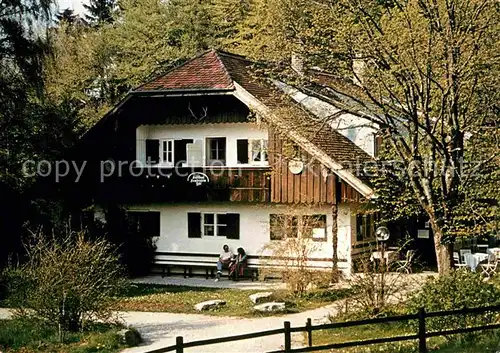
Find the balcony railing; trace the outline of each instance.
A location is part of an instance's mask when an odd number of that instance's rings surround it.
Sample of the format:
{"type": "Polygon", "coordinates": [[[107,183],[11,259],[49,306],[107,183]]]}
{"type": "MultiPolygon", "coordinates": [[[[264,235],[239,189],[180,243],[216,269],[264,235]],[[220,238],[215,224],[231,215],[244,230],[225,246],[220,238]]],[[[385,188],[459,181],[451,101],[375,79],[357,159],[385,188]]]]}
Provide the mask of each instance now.
{"type": "Polygon", "coordinates": [[[126,172],[122,171],[121,176],[117,173],[109,176],[102,181],[100,189],[102,197],[110,197],[115,200],[119,198],[123,202],[155,201],[159,202],[178,201],[221,201],[244,202],[270,202],[270,168],[230,168],[208,167],[175,168],[139,167],[126,172]]]}

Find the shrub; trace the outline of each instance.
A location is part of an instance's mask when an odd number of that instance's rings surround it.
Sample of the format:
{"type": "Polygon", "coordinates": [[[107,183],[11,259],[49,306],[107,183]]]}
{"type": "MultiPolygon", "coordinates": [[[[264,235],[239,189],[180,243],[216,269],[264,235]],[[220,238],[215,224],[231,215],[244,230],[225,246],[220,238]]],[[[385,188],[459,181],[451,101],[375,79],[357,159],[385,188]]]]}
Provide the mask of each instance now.
{"type": "MultiPolygon", "coordinates": [[[[481,307],[500,304],[500,290],[490,283],[484,282],[479,274],[462,270],[456,270],[446,275],[429,279],[425,285],[420,290],[410,297],[407,303],[407,310],[412,313],[416,313],[420,307],[424,307],[428,312],[468,308],[481,307]]],[[[497,315],[493,313],[486,313],[482,314],[458,315],[427,319],[426,323],[429,330],[437,330],[462,328],[468,326],[489,324],[497,320],[497,315]]]]}
{"type": "Polygon", "coordinates": [[[112,308],[115,301],[114,296],[124,289],[126,283],[122,277],[122,270],[114,253],[109,243],[104,240],[86,241],[81,233],[75,238],[65,237],[59,241],[54,240],[50,241],[37,236],[27,248],[29,258],[27,263],[20,268],[20,277],[23,281],[18,280],[12,290],[11,305],[17,309],[17,314],[24,318],[33,318],[42,320],[58,329],[60,340],[64,340],[64,332],[74,332],[83,328],[86,324],[97,320],[106,322],[113,320],[112,308]]]}
{"type": "Polygon", "coordinates": [[[352,273],[346,280],[354,293],[345,304],[340,308],[344,315],[348,317],[363,318],[379,316],[383,316],[392,311],[394,304],[399,302],[404,298],[405,294],[409,289],[407,276],[399,272],[389,272],[388,266],[379,266],[377,263],[370,260],[369,254],[357,258],[359,272],[352,273]]]}
{"type": "Polygon", "coordinates": [[[321,243],[315,242],[311,238],[306,236],[314,226],[314,217],[300,218],[300,223],[297,216],[283,215],[276,218],[274,226],[276,234],[279,234],[279,239],[273,240],[264,247],[263,251],[272,254],[261,271],[261,276],[265,277],[269,276],[278,271],[282,274],[283,280],[291,292],[300,296],[313,287],[320,288],[325,288],[329,286],[332,278],[331,270],[317,270],[311,269],[310,264],[313,254],[321,249],[321,243]]]}

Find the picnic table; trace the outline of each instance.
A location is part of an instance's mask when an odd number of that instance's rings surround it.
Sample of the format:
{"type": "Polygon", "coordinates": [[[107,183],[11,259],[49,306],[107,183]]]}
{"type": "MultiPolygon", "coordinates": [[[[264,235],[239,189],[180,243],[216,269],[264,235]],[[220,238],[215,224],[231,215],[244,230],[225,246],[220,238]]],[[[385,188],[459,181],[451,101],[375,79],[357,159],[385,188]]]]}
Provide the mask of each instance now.
{"type": "Polygon", "coordinates": [[[484,253],[465,253],[464,256],[464,261],[467,266],[473,271],[476,271],[476,269],[480,262],[487,260],[488,260],[489,256],[488,254],[484,253]]]}
{"type": "MultiPolygon", "coordinates": [[[[398,252],[396,251],[386,250],[388,251],[384,251],[384,257],[386,264],[389,264],[390,262],[398,259],[398,252]]],[[[380,251],[376,251],[372,253],[370,259],[372,262],[376,260],[381,260],[382,258],[382,252],[380,251]]]]}

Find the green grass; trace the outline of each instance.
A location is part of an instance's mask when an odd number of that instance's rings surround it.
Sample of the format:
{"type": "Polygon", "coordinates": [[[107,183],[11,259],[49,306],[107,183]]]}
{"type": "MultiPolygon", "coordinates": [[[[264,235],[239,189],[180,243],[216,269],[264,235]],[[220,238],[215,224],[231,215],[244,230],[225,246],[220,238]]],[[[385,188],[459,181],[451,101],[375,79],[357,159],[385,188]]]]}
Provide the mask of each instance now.
{"type": "MultiPolygon", "coordinates": [[[[313,346],[377,338],[416,334],[411,329],[400,324],[380,324],[378,325],[367,325],[355,327],[327,330],[313,331],[313,346]]],[[[427,347],[429,352],[450,353],[495,353],[500,351],[500,330],[495,332],[483,333],[471,341],[460,340],[460,336],[453,336],[449,341],[442,337],[436,337],[427,340],[427,347]]],[[[332,350],[325,350],[320,352],[349,353],[372,353],[376,352],[405,353],[418,353],[418,344],[415,339],[414,341],[405,341],[387,344],[381,344],[332,350]]],[[[305,333],[303,342],[307,343],[307,337],[305,333]]]]}
{"type": "MultiPolygon", "coordinates": [[[[230,316],[263,316],[264,314],[254,312],[253,308],[254,304],[249,300],[249,295],[260,291],[250,290],[207,288],[198,288],[179,286],[171,286],[140,284],[131,286],[119,299],[117,309],[128,311],[146,311],[180,313],[197,313],[194,308],[194,304],[213,299],[224,299],[227,303],[223,308],[204,312],[209,315],[230,316]]],[[[340,290],[313,292],[299,298],[294,297],[284,290],[273,291],[276,300],[289,302],[290,306],[289,312],[299,312],[320,307],[347,296],[350,291],[340,290]]]]}
{"type": "Polygon", "coordinates": [[[96,352],[105,353],[114,353],[119,352],[127,346],[121,344],[117,333],[122,327],[107,325],[94,325],[91,330],[79,333],[67,334],[64,344],[58,342],[56,330],[46,325],[32,321],[17,319],[11,320],[0,320],[0,352],[7,353],[88,353],[96,352]]]}

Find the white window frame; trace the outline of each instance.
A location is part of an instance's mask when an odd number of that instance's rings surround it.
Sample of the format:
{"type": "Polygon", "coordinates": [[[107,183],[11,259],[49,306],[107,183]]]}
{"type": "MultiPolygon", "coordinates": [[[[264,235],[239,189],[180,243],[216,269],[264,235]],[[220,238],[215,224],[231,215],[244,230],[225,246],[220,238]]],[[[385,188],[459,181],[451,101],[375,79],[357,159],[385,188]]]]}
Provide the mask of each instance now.
{"type": "MultiPolygon", "coordinates": [[[[209,137],[205,137],[204,146],[204,165],[206,166],[210,166],[209,162],[214,161],[224,161],[224,165],[220,165],[223,166],[227,166],[228,164],[228,140],[227,136],[207,136],[209,137]],[[209,140],[216,140],[218,139],[225,139],[225,158],[223,159],[218,158],[216,159],[209,159],[211,151],[209,140]]],[[[217,150],[218,152],[222,149],[218,148],[217,150]]],[[[219,154],[220,152],[216,153],[219,154]]]]}
{"type": "Polygon", "coordinates": [[[220,212],[202,212],[201,215],[201,224],[202,236],[205,237],[209,237],[213,238],[225,236],[227,235],[220,235],[218,234],[218,230],[219,226],[223,227],[227,227],[227,224],[221,223],[219,223],[218,218],[219,215],[225,215],[228,213],[220,212]],[[205,226],[213,226],[214,228],[214,234],[212,235],[207,235],[205,232],[205,226]],[[210,223],[206,224],[205,221],[205,215],[213,215],[214,219],[213,223],[210,223]]]}
{"type": "Polygon", "coordinates": [[[268,150],[268,139],[253,139],[249,138],[248,141],[248,160],[250,165],[268,165],[268,157],[269,159],[268,150]],[[260,149],[259,154],[260,160],[258,161],[254,161],[253,156],[253,142],[256,141],[260,143],[260,149]],[[263,160],[263,155],[265,151],[266,156],[266,160],[263,160]]]}
{"type": "Polygon", "coordinates": [[[174,159],[174,139],[164,139],[160,140],[160,164],[163,165],[173,166],[175,162],[174,159]]]}

